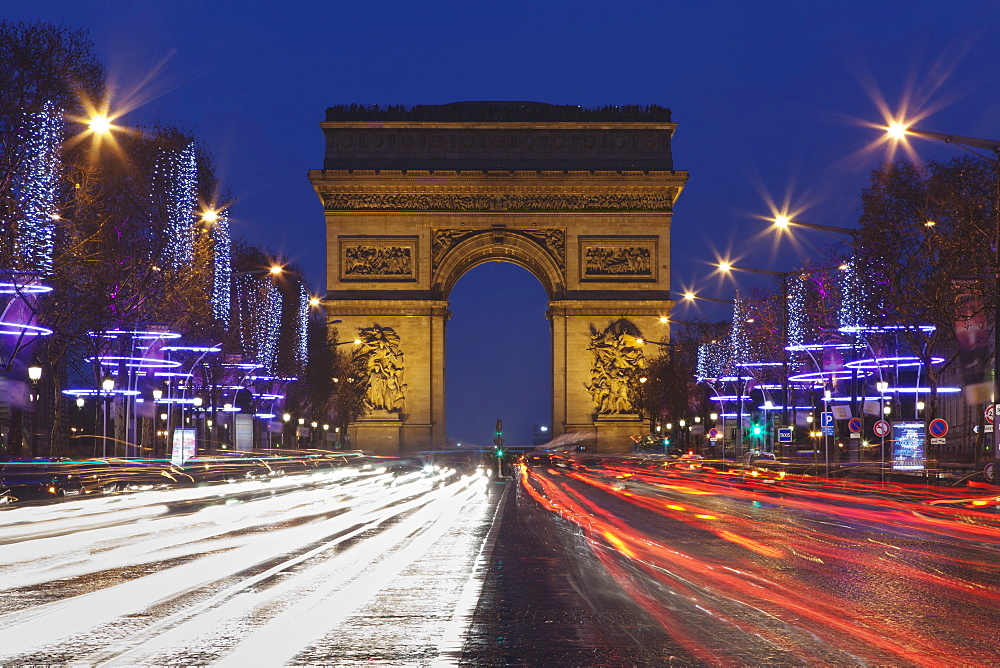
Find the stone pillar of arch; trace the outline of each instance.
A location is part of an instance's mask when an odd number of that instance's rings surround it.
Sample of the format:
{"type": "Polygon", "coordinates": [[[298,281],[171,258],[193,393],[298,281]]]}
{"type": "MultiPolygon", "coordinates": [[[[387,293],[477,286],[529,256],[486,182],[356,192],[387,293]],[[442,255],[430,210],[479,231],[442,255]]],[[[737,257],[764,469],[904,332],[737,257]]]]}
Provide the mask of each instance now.
{"type": "Polygon", "coordinates": [[[649,432],[649,420],[631,407],[628,391],[644,361],[640,339],[666,340],[670,333],[660,319],[669,314],[670,233],[673,205],[688,176],[672,168],[671,139],[675,126],[667,109],[625,107],[596,110],[525,102],[424,105],[409,109],[330,108],[322,127],[327,141],[324,168],[308,174],[323,204],[327,230],[327,312],[337,320],[342,341],[364,333],[363,353],[375,383],[371,410],[351,428],[353,446],[381,454],[399,454],[446,445],[444,366],[449,293],[464,273],[484,262],[507,261],[529,270],[547,290],[552,331],[553,436],[576,432],[595,436],[597,450],[620,453],[631,449],[631,437],[649,432]]]}

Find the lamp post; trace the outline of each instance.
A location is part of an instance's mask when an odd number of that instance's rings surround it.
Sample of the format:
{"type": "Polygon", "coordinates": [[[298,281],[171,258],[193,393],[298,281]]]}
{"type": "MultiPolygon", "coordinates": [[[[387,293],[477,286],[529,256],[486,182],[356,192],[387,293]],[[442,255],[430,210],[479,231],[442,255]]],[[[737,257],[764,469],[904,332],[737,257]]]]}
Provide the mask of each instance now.
{"type": "Polygon", "coordinates": [[[38,423],[39,391],[38,387],[42,374],[42,368],[39,362],[36,360],[28,367],[27,371],[31,387],[29,398],[31,406],[31,453],[32,457],[38,456],[38,423]]]}
{"type": "MultiPolygon", "coordinates": [[[[902,141],[909,135],[956,145],[968,149],[981,149],[993,152],[994,176],[993,211],[995,236],[993,240],[995,248],[994,279],[994,292],[993,391],[992,403],[996,406],[1000,399],[1000,140],[977,138],[915,129],[903,123],[895,122],[885,128],[887,136],[896,141],[902,141]]],[[[1000,428],[993,428],[993,457],[997,458],[1000,453],[1000,428]]]]}
{"type": "Polygon", "coordinates": [[[102,457],[107,457],[107,441],[108,419],[108,410],[115,384],[115,380],[112,376],[108,375],[102,379],[101,386],[103,402],[103,414],[102,427],[103,431],[102,446],[102,457]]]}
{"type": "Polygon", "coordinates": [[[156,421],[157,411],[157,405],[163,397],[163,390],[158,387],[152,390],[153,408],[153,416],[152,444],[151,453],[152,457],[156,457],[157,453],[157,444],[158,426],[156,421]]]}

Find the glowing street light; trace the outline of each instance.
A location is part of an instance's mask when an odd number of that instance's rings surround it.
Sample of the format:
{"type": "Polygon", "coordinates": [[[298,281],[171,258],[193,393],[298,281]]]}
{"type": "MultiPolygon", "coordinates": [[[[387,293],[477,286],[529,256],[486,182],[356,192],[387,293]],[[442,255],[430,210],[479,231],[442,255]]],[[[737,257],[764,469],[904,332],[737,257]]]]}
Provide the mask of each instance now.
{"type": "Polygon", "coordinates": [[[103,136],[110,135],[113,128],[111,121],[105,114],[99,114],[90,118],[88,122],[88,129],[96,135],[103,136]]]}
{"type": "Polygon", "coordinates": [[[859,231],[856,229],[846,228],[835,226],[794,221],[788,216],[784,214],[778,214],[770,219],[776,228],[781,232],[791,232],[791,229],[796,227],[836,234],[853,236],[859,231]]]}

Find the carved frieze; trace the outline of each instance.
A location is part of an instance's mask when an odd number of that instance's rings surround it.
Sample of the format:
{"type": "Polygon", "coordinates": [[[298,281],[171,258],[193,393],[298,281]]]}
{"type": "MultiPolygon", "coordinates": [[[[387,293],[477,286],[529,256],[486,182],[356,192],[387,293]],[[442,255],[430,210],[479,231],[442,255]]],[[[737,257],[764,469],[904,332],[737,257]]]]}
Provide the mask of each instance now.
{"type": "Polygon", "coordinates": [[[591,237],[581,237],[580,242],[582,280],[656,280],[656,237],[609,237],[605,238],[591,237]]]}
{"type": "Polygon", "coordinates": [[[416,280],[416,259],[417,237],[394,238],[340,237],[340,270],[341,280],[416,280]]]}
{"type": "Polygon", "coordinates": [[[545,194],[493,193],[468,194],[372,193],[323,193],[323,199],[325,211],[382,211],[405,210],[430,211],[651,211],[670,212],[677,189],[669,188],[660,193],[545,194]]]}
{"type": "Polygon", "coordinates": [[[367,275],[372,276],[398,276],[409,275],[413,273],[411,254],[411,248],[404,246],[390,246],[382,247],[374,246],[356,245],[345,247],[345,253],[344,276],[351,276],[367,275]]]}
{"type": "Polygon", "coordinates": [[[589,246],[585,250],[586,265],[584,273],[588,276],[631,276],[648,277],[652,275],[651,262],[651,249],[647,247],[637,247],[633,246],[617,247],[589,246]]]}
{"type": "MultiPolygon", "coordinates": [[[[508,235],[524,237],[544,248],[561,269],[565,267],[565,232],[562,228],[514,229],[503,228],[504,238],[508,235]]],[[[461,228],[457,229],[435,229],[432,248],[432,261],[435,268],[439,265],[450,250],[463,241],[481,235],[490,235],[495,241],[497,232],[493,229],[476,229],[461,228]]]]}

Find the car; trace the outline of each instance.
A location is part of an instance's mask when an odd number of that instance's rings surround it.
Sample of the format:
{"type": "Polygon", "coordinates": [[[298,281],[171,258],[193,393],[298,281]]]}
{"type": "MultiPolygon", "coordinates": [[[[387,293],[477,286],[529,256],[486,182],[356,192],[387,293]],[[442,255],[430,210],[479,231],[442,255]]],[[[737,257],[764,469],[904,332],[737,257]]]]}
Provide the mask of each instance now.
{"type": "Polygon", "coordinates": [[[704,459],[702,455],[689,452],[680,456],[676,461],[675,466],[676,468],[688,470],[699,470],[703,467],[704,459]]]}
{"type": "Polygon", "coordinates": [[[8,493],[20,500],[34,500],[60,498],[66,496],[81,495],[87,492],[84,480],[74,462],[65,458],[32,458],[11,460],[0,464],[0,483],[10,489],[8,493]]]}
{"type": "Polygon", "coordinates": [[[784,463],[778,460],[773,452],[765,452],[751,451],[744,455],[742,461],[742,469],[745,480],[753,480],[768,484],[772,484],[785,479],[787,474],[784,463]]]}

